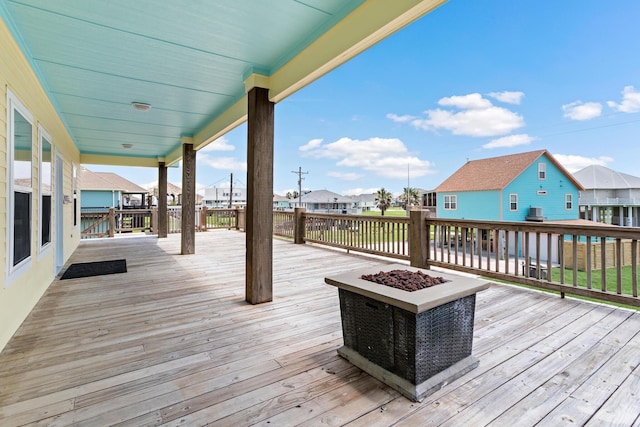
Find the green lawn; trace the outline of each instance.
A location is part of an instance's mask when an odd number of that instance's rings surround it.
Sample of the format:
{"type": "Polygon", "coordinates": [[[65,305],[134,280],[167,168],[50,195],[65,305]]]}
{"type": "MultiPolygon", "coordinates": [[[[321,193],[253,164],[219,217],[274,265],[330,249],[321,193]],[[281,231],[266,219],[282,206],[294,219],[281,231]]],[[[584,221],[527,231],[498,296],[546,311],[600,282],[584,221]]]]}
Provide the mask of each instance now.
{"type": "MultiPolygon", "coordinates": [[[[632,295],[632,274],[630,266],[622,267],[622,293],[628,295],[632,295]]],[[[617,292],[617,268],[607,268],[606,273],[607,291],[612,292],[617,292]]],[[[601,280],[602,270],[592,270],[592,283],[591,285],[593,289],[601,289],[601,280]]],[[[585,271],[578,271],[577,282],[579,286],[587,288],[587,275],[585,271]]],[[[573,284],[573,269],[565,269],[565,283],[569,284],[573,284]]],[[[556,282],[560,282],[560,268],[552,268],[552,280],[556,282]]]]}
{"type": "MultiPolygon", "coordinates": [[[[384,216],[391,217],[406,217],[406,211],[400,208],[391,208],[386,211],[384,216]]],[[[381,216],[381,212],[379,211],[370,211],[368,212],[363,212],[362,215],[369,216],[381,216]]]]}

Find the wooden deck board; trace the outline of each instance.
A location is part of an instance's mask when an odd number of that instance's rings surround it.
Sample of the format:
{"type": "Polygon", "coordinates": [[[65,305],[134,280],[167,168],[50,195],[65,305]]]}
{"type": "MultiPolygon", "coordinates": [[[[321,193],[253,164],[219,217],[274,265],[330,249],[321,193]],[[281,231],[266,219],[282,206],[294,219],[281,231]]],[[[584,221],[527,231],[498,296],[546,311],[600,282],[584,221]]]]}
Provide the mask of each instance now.
{"type": "Polygon", "coordinates": [[[636,395],[640,381],[640,315],[630,311],[498,284],[477,295],[473,353],[480,359],[479,367],[416,404],[338,357],[336,350],[342,343],[337,290],[324,284],[323,277],[352,269],[379,266],[387,261],[278,240],[274,242],[274,302],[253,306],[244,301],[244,233],[218,230],[196,234],[196,255],[180,256],[180,236],[107,239],[82,243],[70,262],[85,262],[126,257],[129,273],[54,282],[0,355],[0,425],[229,425],[340,425],[363,426],[412,425],[581,425],[632,425],[639,422],[640,405],[636,395]]]}

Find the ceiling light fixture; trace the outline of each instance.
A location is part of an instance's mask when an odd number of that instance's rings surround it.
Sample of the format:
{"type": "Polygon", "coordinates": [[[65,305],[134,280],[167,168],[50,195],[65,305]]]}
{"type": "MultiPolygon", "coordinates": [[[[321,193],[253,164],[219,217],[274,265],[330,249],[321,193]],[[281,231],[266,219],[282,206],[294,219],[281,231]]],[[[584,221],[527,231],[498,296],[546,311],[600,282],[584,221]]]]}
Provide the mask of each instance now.
{"type": "Polygon", "coordinates": [[[133,144],[128,143],[124,143],[123,142],[122,147],[126,149],[131,149],[133,146],[133,144]]]}
{"type": "Polygon", "coordinates": [[[135,110],[143,112],[149,111],[151,109],[151,105],[147,103],[137,102],[132,102],[131,104],[135,110]]]}

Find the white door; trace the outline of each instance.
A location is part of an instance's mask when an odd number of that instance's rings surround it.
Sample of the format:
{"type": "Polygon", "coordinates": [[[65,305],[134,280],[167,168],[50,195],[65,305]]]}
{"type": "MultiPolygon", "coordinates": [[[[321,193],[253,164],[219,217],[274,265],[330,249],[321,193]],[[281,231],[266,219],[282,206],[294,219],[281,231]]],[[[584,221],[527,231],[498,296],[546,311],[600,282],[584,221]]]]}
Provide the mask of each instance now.
{"type": "Polygon", "coordinates": [[[63,212],[64,196],[63,178],[64,174],[64,162],[61,156],[56,153],[55,170],[55,181],[53,198],[55,201],[55,212],[54,216],[55,226],[55,234],[54,238],[55,246],[55,274],[58,274],[64,265],[64,216],[63,212]]]}

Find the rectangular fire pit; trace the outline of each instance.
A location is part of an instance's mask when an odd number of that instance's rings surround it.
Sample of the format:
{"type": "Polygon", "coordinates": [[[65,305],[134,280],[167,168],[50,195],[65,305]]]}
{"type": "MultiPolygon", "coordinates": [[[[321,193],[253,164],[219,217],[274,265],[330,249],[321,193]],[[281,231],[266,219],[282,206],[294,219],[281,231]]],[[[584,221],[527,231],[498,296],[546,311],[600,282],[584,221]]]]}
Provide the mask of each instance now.
{"type": "Polygon", "coordinates": [[[419,269],[403,265],[386,265],[378,268],[349,272],[325,278],[326,283],[339,288],[344,344],[338,351],[340,355],[366,372],[393,387],[408,398],[418,401],[475,368],[479,362],[471,355],[476,292],[489,288],[489,283],[467,277],[419,269]],[[413,292],[408,292],[361,279],[362,275],[393,270],[421,271],[432,276],[444,277],[448,282],[413,292]]]}

